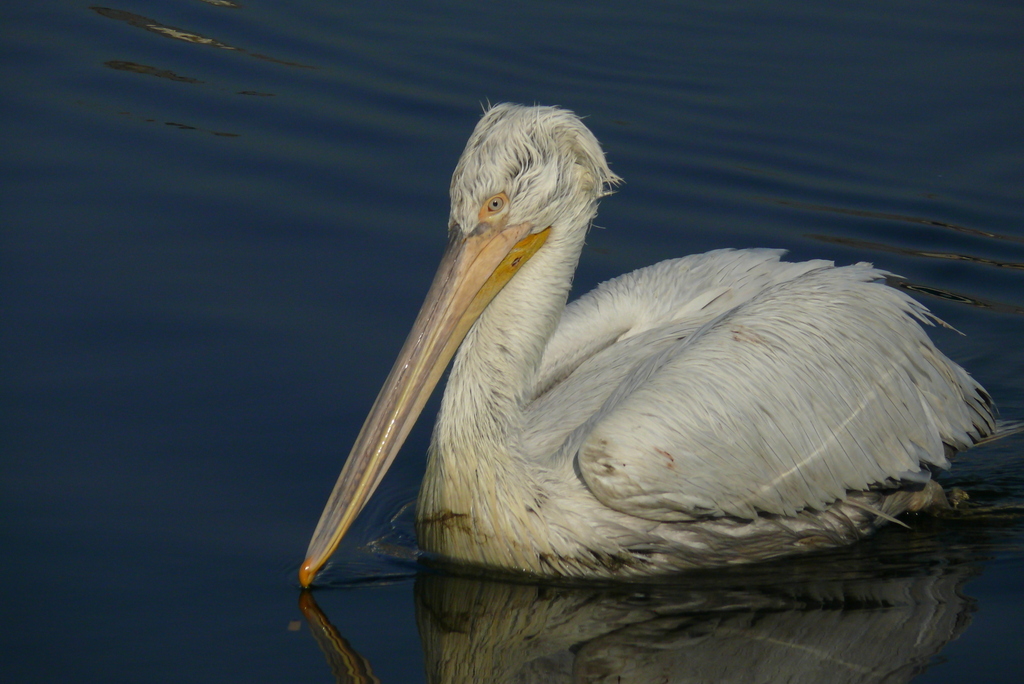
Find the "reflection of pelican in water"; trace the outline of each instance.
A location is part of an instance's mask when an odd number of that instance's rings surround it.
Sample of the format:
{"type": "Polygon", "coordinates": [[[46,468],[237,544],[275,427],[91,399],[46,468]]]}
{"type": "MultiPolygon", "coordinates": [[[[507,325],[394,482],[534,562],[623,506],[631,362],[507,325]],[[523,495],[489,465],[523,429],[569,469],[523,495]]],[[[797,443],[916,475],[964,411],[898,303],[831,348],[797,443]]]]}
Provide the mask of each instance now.
{"type": "Polygon", "coordinates": [[[936,349],[918,323],[930,320],[923,306],[879,281],[885,274],[865,264],[836,268],[826,261],[780,263],[780,251],[726,250],[664,262],[617,278],[566,307],[566,296],[597,202],[616,181],[595,138],[574,114],[554,108],[499,105],[486,112],[470,139],[452,178],[448,249],[411,332],[365,423],[313,536],[299,579],[308,586],[384,475],[452,355],[458,350],[435,429],[417,512],[418,541],[423,549],[462,563],[547,576],[637,576],[696,566],[756,560],[851,542],[902,512],[945,502],[931,472],[994,429],[990,398],[977,383],[936,349]]]}
{"type": "Polygon", "coordinates": [[[341,684],[380,684],[380,680],[373,674],[369,663],[341,635],[322,612],[309,592],[305,591],[300,595],[299,607],[305,618],[311,633],[324,654],[337,682],[341,684]]]}
{"type": "MultiPolygon", "coordinates": [[[[977,566],[959,552],[935,548],[933,539],[912,539],[917,535],[898,533],[882,544],[872,542],[864,554],[845,552],[811,562],[792,561],[688,575],[686,583],[576,587],[543,586],[422,574],[415,582],[416,610],[428,681],[441,683],[678,682],[908,682],[927,668],[948,642],[958,637],[969,625],[974,602],[961,594],[962,585],[977,573],[977,566]]],[[[309,598],[302,609],[339,682],[375,682],[370,667],[331,626],[309,598]]],[[[322,596],[329,606],[332,594],[322,596]]]]}

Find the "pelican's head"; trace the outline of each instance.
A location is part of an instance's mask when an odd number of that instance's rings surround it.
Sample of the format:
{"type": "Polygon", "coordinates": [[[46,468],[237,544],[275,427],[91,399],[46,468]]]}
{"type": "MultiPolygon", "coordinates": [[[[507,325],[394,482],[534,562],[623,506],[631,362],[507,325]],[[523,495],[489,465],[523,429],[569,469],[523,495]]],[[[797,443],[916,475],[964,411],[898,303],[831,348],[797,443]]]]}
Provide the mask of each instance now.
{"type": "Polygon", "coordinates": [[[456,167],[451,182],[451,209],[449,231],[460,230],[467,236],[482,221],[503,213],[503,222],[509,226],[529,224],[536,233],[550,226],[585,226],[596,210],[596,201],[607,194],[620,179],[611,172],[597,139],[574,113],[554,107],[528,107],[511,104],[500,104],[490,108],[476,126],[456,167]]]}
{"type": "Polygon", "coordinates": [[[596,138],[572,112],[552,107],[527,107],[503,104],[490,108],[477,125],[459,161],[452,179],[448,247],[418,317],[360,432],[315,531],[299,579],[307,587],[334,550],[383,477],[444,370],[471,326],[499,291],[545,243],[552,232],[586,230],[598,202],[619,179],[610,171],[596,138]]]}

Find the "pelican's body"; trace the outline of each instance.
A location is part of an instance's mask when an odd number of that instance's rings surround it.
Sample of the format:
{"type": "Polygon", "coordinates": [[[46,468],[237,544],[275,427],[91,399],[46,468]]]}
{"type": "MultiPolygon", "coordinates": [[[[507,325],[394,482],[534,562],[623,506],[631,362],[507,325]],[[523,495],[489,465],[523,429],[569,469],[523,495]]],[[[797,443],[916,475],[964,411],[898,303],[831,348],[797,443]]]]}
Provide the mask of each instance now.
{"type": "Polygon", "coordinates": [[[453,177],[449,249],[407,343],[368,418],[315,533],[300,579],[308,585],[383,475],[453,352],[458,348],[436,425],[416,514],[420,547],[456,562],[545,576],[601,577],[650,574],[703,565],[756,560],[854,541],[893,516],[945,501],[931,473],[949,465],[948,458],[994,430],[991,400],[977,382],[937,350],[919,324],[931,318],[923,306],[880,281],[886,274],[864,263],[835,269],[829,261],[787,263],[773,250],[724,250],[660,263],[610,281],[566,307],[568,290],[597,201],[616,180],[591,132],[572,113],[553,108],[500,105],[489,110],[475,129],[453,177]]]}

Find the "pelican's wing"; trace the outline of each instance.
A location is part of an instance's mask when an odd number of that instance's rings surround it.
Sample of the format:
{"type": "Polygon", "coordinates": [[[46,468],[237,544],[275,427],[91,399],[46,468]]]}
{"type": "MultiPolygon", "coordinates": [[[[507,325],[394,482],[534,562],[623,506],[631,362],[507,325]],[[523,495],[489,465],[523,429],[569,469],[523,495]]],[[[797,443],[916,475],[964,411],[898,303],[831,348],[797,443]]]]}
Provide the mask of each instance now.
{"type": "Polygon", "coordinates": [[[759,249],[738,250],[724,249],[662,262],[624,275],[604,283],[566,307],[559,324],[544,352],[534,394],[540,395],[566,378],[582,363],[609,346],[670,324],[685,323],[689,325],[705,322],[747,300],[773,285],[790,280],[811,270],[831,266],[831,262],[819,260],[795,263],[782,262],[783,250],[759,249]]]}
{"type": "Polygon", "coordinates": [[[567,436],[598,413],[613,390],[623,382],[642,360],[680,341],[710,321],[769,288],[813,270],[833,265],[821,260],[796,263],[780,262],[783,251],[766,249],[732,250],[727,249],[665,261],[624,275],[604,283],[566,307],[556,331],[546,347],[526,413],[520,452],[538,460],[559,459],[573,443],[578,447],[580,434],[565,444],[567,436]]]}
{"type": "MultiPolygon", "coordinates": [[[[885,274],[864,264],[835,269],[818,261],[802,271],[794,270],[750,296],[736,290],[721,293],[697,312],[629,333],[581,362],[565,380],[537,399],[538,408],[569,390],[587,397],[589,413],[564,439],[558,458],[576,456],[574,466],[594,496],[612,509],[654,520],[680,520],[723,515],[752,518],[763,512],[792,515],[805,508],[823,508],[853,490],[930,477],[930,467],[947,467],[946,449],[962,449],[993,430],[991,401],[983,388],[937,350],[918,323],[930,321],[925,307],[879,281],[885,274]]],[[[763,269],[805,266],[768,261],[763,269]]]]}

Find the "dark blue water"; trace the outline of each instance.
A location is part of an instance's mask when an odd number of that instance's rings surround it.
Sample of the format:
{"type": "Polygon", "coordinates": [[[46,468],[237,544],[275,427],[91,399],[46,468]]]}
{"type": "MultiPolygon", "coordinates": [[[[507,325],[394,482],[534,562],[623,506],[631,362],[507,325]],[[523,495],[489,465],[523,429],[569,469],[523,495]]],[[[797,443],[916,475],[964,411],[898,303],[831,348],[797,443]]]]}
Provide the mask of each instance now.
{"type": "Polygon", "coordinates": [[[422,298],[445,240],[448,177],[485,101],[560,104],[585,115],[626,184],[603,204],[576,280],[578,292],[616,274],[666,258],[722,247],[781,246],[797,259],[867,260],[903,276],[932,309],[965,335],[938,329],[935,339],[990,390],[1006,419],[1024,420],[1024,12],[1019,2],[864,2],[854,6],[677,2],[581,3],[133,1],[104,6],[43,0],[3,9],[0,300],[0,516],[3,670],[8,681],[333,681],[327,657],[384,681],[498,681],[518,674],[526,681],[675,681],[1017,681],[1024,668],[1024,437],[1012,437],[969,453],[943,482],[967,490],[976,509],[952,519],[919,521],[837,554],[646,587],[523,587],[416,573],[414,565],[359,548],[375,538],[409,552],[407,516],[387,522],[418,489],[431,420],[423,420],[329,574],[331,584],[301,613],[295,572],[336,474],[422,298]]]}

